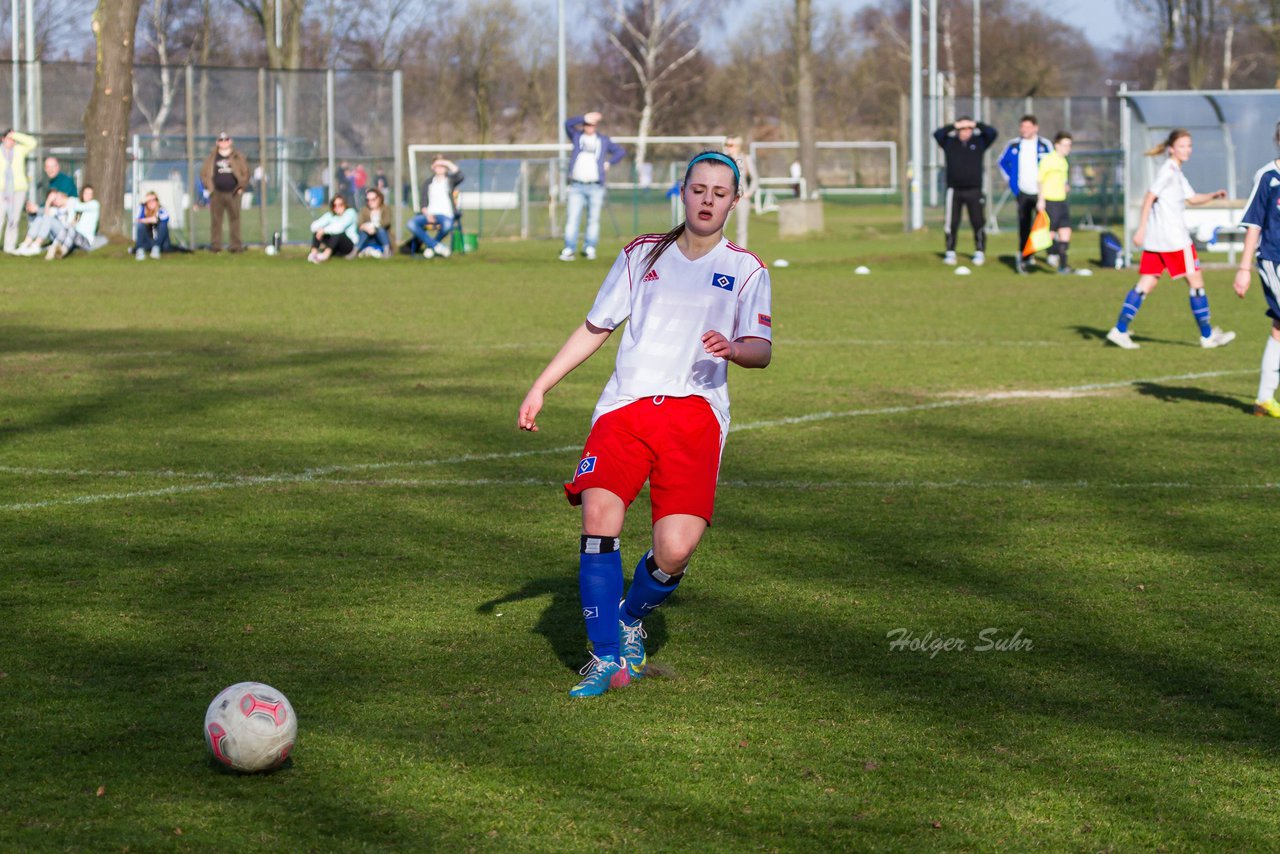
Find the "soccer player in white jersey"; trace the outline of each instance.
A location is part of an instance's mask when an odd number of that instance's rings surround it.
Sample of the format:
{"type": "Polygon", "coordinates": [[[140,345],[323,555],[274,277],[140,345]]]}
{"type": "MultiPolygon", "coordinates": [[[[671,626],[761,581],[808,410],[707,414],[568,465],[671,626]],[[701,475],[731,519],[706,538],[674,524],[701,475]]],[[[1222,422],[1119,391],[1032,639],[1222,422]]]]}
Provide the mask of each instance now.
{"type": "MultiPolygon", "coordinates": [[[[1262,355],[1259,388],[1253,413],[1259,416],[1280,417],[1280,406],[1274,396],[1280,384],[1280,159],[1275,159],[1259,169],[1254,178],[1254,185],[1241,223],[1246,229],[1242,259],[1233,283],[1235,292],[1243,299],[1251,283],[1251,265],[1256,255],[1259,275],[1267,305],[1267,316],[1271,319],[1272,327],[1262,355]]],[[[1274,140],[1280,151],[1280,123],[1277,123],[1274,140]]]]}
{"type": "Polygon", "coordinates": [[[573,478],[564,488],[570,503],[582,507],[579,577],[584,619],[593,654],[571,696],[596,696],[643,676],[647,665],[641,619],[674,592],[712,516],[719,463],[729,422],[728,364],[763,369],[771,361],[771,287],[768,271],[758,257],[730,243],[722,234],[726,220],[739,198],[741,175],[733,159],[719,152],[703,152],[689,161],[681,191],[686,221],[668,233],[639,236],[618,255],[582,325],[576,329],[532,385],[519,410],[518,428],[533,432],[547,392],[602,346],[611,333],[621,328],[615,370],[594,409],[592,427],[573,478]],[[627,509],[647,480],[651,495],[652,547],[640,560],[625,596],[619,538],[627,509]]]}
{"type": "Polygon", "coordinates": [[[1191,133],[1184,129],[1174,129],[1164,141],[1145,153],[1149,156],[1169,155],[1144,197],[1138,226],[1133,236],[1134,243],[1142,249],[1138,282],[1126,296],[1116,324],[1106,335],[1107,340],[1123,349],[1136,349],[1140,346],[1133,341],[1128,330],[1145,297],[1154,289],[1165,269],[1174,280],[1185,277],[1190,289],[1190,306],[1200,332],[1200,345],[1205,348],[1214,348],[1228,344],[1235,338],[1235,332],[1226,332],[1211,325],[1209,306],[1199,262],[1191,236],[1184,220],[1185,206],[1201,204],[1227,196],[1225,189],[1209,193],[1196,193],[1182,172],[1182,166],[1192,155],[1191,133]]]}

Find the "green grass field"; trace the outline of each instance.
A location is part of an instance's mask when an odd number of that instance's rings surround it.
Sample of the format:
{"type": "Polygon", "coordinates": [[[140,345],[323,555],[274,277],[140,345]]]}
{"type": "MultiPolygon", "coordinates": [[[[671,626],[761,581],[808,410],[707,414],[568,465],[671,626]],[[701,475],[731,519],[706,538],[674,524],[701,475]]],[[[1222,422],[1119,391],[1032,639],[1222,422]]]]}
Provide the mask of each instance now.
{"type": "MultiPolygon", "coordinates": [[[[647,622],[654,677],[592,701],[567,698],[586,650],[577,601],[577,517],[561,496],[613,358],[611,346],[553,391],[535,436],[515,430],[516,410],[530,382],[587,310],[608,262],[560,264],[555,243],[483,243],[478,254],[441,261],[330,262],[200,255],[137,263],[111,251],[58,263],[0,258],[0,851],[636,851],[1273,850],[1278,810],[1280,539],[1275,523],[1277,424],[1249,416],[1266,325],[1260,293],[1236,301],[1224,270],[1207,273],[1215,321],[1242,337],[1224,350],[1201,351],[1183,287],[1164,282],[1138,316],[1135,353],[1102,345],[1132,274],[1018,277],[996,260],[966,279],[939,264],[940,235],[902,236],[896,208],[831,207],[825,237],[781,244],[769,219],[755,221],[753,246],[774,268],[775,361],[767,371],[731,371],[734,412],[715,520],[677,596],[647,622]],[[300,736],[291,766],[271,775],[238,776],[213,767],[200,734],[205,707],[224,685],[252,678],[281,688],[299,712],[300,736]],[[960,649],[898,648],[904,634],[960,649]]],[[[645,494],[622,539],[627,571],[648,544],[645,494]]],[[[1096,235],[1082,233],[1073,263],[1096,256],[1096,235]]],[[[994,255],[1011,251],[1009,235],[993,237],[994,255]]]]}

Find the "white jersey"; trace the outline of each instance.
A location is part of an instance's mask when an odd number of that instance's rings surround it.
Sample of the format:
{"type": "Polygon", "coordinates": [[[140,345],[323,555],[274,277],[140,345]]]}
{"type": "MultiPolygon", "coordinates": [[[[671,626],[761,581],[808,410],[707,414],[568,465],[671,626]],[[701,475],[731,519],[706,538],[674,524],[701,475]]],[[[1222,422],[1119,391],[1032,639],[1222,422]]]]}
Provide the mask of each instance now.
{"type": "Polygon", "coordinates": [[[718,331],[731,341],[748,336],[771,341],[771,286],[768,271],[758,257],[724,239],[708,254],[692,262],[686,258],[677,245],[671,244],[646,274],[645,257],[663,235],[645,235],[633,241],[618,255],[586,318],[593,326],[613,330],[629,319],[618,348],[615,370],[599,398],[592,420],[642,398],[658,396],[682,397],[699,396],[709,401],[724,431],[729,425],[728,361],[706,354],[700,337],[709,330],[718,331]]]}
{"type": "Polygon", "coordinates": [[[1143,249],[1154,252],[1174,252],[1182,250],[1192,244],[1192,239],[1184,218],[1186,201],[1196,193],[1174,159],[1169,157],[1160,168],[1148,191],[1158,198],[1153,204],[1145,232],[1143,249]]]}

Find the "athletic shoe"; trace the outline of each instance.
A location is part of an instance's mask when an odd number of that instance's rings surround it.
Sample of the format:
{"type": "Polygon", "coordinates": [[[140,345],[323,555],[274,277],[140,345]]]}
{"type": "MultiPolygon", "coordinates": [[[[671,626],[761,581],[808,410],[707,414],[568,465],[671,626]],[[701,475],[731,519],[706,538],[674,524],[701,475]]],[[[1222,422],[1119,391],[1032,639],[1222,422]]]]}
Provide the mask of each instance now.
{"type": "Polygon", "coordinates": [[[625,662],[601,659],[592,654],[591,660],[579,671],[585,678],[568,693],[574,698],[598,696],[613,688],[626,687],[631,681],[625,662]]]}
{"type": "Polygon", "coordinates": [[[564,248],[559,255],[559,260],[564,261],[573,261],[575,258],[574,250],[570,248],[564,248]]]}
{"type": "Polygon", "coordinates": [[[597,255],[595,247],[586,247],[584,250],[584,255],[587,260],[596,260],[597,255]]]}
{"type": "Polygon", "coordinates": [[[957,257],[955,251],[947,251],[944,256],[943,262],[944,264],[953,266],[957,264],[957,257]]]}
{"type": "Polygon", "coordinates": [[[971,259],[974,266],[983,266],[985,262],[985,254],[981,251],[976,251],[971,259]]]}
{"type": "Polygon", "coordinates": [[[1059,264],[1060,257],[1056,254],[1050,254],[1046,256],[1046,263],[1052,268],[1056,268],[1059,264]]]}
{"type": "Polygon", "coordinates": [[[159,260],[161,257],[161,248],[158,246],[153,246],[150,251],[150,255],[151,259],[155,260],[159,260]]]}
{"type": "Polygon", "coordinates": [[[1256,416],[1280,418],[1280,405],[1273,397],[1271,399],[1255,403],[1253,414],[1256,416]]]}
{"type": "Polygon", "coordinates": [[[1106,334],[1106,339],[1117,346],[1128,350],[1138,349],[1140,345],[1133,341],[1130,335],[1127,331],[1123,332],[1114,327],[1106,334]]]}
{"type": "Polygon", "coordinates": [[[21,246],[16,250],[15,254],[22,256],[33,256],[39,254],[42,250],[38,244],[33,243],[21,246]]]}
{"type": "Polygon", "coordinates": [[[1206,349],[1210,349],[1224,346],[1234,340],[1236,336],[1234,332],[1226,332],[1218,327],[1213,327],[1209,336],[1200,337],[1200,346],[1206,349]]]}
{"type": "Polygon", "coordinates": [[[424,247],[422,254],[425,259],[431,259],[435,257],[436,253],[431,247],[424,247]]]}
{"type": "Polygon", "coordinates": [[[143,248],[138,248],[135,253],[135,257],[137,261],[141,261],[145,260],[146,256],[146,252],[143,248]]]}
{"type": "Polygon", "coordinates": [[[624,620],[620,620],[621,646],[621,654],[626,665],[630,678],[635,679],[643,678],[647,669],[647,657],[643,640],[648,637],[641,623],[637,621],[634,625],[628,625],[624,620]]]}
{"type": "Polygon", "coordinates": [[[1075,269],[1069,266],[1063,266],[1058,268],[1056,273],[1063,275],[1072,275],[1076,273],[1075,269]]]}
{"type": "Polygon", "coordinates": [[[445,244],[442,243],[435,248],[436,255],[443,258],[448,258],[451,254],[451,249],[445,244]]]}

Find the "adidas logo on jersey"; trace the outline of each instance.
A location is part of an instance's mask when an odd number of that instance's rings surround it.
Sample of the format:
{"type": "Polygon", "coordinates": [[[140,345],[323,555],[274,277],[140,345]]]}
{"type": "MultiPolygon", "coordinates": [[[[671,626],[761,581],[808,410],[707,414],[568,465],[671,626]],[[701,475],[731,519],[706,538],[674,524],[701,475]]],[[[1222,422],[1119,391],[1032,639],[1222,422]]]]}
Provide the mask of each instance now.
{"type": "Polygon", "coordinates": [[[643,282],[647,282],[656,281],[660,279],[658,272],[654,269],[650,269],[642,279],[643,282]]]}

